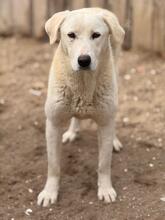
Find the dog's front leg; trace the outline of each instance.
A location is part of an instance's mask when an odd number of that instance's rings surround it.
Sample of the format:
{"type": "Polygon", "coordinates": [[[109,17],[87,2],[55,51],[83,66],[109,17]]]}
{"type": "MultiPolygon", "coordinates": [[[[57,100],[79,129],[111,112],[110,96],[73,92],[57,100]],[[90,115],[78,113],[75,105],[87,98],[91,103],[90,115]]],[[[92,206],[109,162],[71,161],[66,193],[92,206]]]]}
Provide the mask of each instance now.
{"type": "Polygon", "coordinates": [[[103,200],[108,203],[110,202],[114,202],[117,196],[115,191],[113,187],[112,188],[111,175],[111,162],[113,145],[114,131],[114,119],[112,116],[111,118],[103,127],[102,125],[98,126],[98,131],[99,151],[99,156],[98,175],[98,196],[99,200],[103,200]]]}
{"type": "Polygon", "coordinates": [[[48,172],[47,181],[43,190],[39,195],[38,198],[38,205],[42,205],[45,207],[56,202],[58,195],[59,186],[60,174],[60,155],[61,147],[62,127],[56,125],[51,121],[48,119],[47,118],[46,125],[46,134],[47,144],[48,164],[48,172]]]}

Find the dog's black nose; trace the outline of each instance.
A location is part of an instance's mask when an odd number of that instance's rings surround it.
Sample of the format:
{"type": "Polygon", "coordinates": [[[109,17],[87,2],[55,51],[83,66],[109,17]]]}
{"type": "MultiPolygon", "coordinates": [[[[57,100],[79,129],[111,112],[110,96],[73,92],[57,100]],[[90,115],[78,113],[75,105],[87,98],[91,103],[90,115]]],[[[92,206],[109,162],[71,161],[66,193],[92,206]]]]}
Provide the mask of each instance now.
{"type": "Polygon", "coordinates": [[[85,68],[89,67],[89,66],[91,62],[91,57],[88,55],[82,55],[78,57],[78,63],[80,66],[81,67],[85,68]]]}

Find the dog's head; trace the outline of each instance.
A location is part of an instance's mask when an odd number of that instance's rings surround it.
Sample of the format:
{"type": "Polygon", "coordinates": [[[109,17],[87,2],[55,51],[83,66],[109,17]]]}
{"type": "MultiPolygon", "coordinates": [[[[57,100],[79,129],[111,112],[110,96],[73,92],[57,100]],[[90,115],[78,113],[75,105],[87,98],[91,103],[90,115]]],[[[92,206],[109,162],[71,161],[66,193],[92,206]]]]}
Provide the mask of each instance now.
{"type": "Polygon", "coordinates": [[[96,70],[97,67],[100,60],[100,57],[104,55],[106,50],[109,49],[109,42],[114,50],[122,44],[124,36],[124,31],[119,24],[118,20],[114,14],[106,10],[97,8],[89,8],[87,9],[83,9],[72,11],[65,11],[57,13],[50,18],[46,23],[45,28],[49,36],[50,40],[50,44],[61,41],[62,46],[65,52],[70,59],[71,66],[74,71],[85,70],[96,70]]]}

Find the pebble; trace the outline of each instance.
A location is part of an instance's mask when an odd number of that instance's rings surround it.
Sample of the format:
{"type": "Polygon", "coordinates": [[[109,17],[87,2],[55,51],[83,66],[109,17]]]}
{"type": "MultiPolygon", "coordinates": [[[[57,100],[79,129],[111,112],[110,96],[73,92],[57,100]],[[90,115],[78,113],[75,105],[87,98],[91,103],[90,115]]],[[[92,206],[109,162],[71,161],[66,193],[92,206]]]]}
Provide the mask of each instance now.
{"type": "Polygon", "coordinates": [[[128,187],[126,186],[122,188],[124,191],[127,190],[128,187]]]}
{"type": "Polygon", "coordinates": [[[42,92],[38,90],[32,89],[29,90],[29,91],[32,95],[37,96],[41,96],[42,92]]]}
{"type": "Polygon", "coordinates": [[[28,189],[29,193],[33,193],[33,190],[30,188],[28,189]]]}
{"type": "Polygon", "coordinates": [[[128,123],[129,122],[129,118],[128,117],[124,117],[123,120],[124,123],[128,123]]]}
{"type": "Polygon", "coordinates": [[[126,168],[125,167],[124,172],[128,172],[128,169],[126,168]]]}
{"type": "Polygon", "coordinates": [[[153,68],[150,72],[151,75],[156,75],[156,70],[154,69],[153,68]]]}
{"type": "Polygon", "coordinates": [[[37,126],[39,125],[38,121],[34,121],[34,125],[37,126]]]}
{"type": "Polygon", "coordinates": [[[4,98],[0,99],[0,104],[3,105],[5,104],[5,100],[3,99],[4,98]]]}
{"type": "Polygon", "coordinates": [[[133,99],[134,101],[138,101],[138,97],[136,96],[134,96],[133,99]]]}
{"type": "Polygon", "coordinates": [[[160,138],[158,138],[158,142],[161,143],[162,141],[162,139],[160,138]]]}
{"type": "Polygon", "coordinates": [[[127,73],[124,77],[124,79],[128,81],[129,80],[131,79],[131,76],[128,74],[127,73]]]}
{"type": "Polygon", "coordinates": [[[165,197],[161,197],[160,200],[164,202],[165,202],[165,197]]]}
{"type": "Polygon", "coordinates": [[[94,203],[91,201],[88,203],[91,205],[94,203]]]}
{"type": "Polygon", "coordinates": [[[155,166],[154,165],[153,163],[149,163],[149,165],[151,168],[155,166]]]}
{"type": "Polygon", "coordinates": [[[27,209],[25,212],[26,215],[31,216],[29,215],[33,212],[32,209],[27,209]]]}

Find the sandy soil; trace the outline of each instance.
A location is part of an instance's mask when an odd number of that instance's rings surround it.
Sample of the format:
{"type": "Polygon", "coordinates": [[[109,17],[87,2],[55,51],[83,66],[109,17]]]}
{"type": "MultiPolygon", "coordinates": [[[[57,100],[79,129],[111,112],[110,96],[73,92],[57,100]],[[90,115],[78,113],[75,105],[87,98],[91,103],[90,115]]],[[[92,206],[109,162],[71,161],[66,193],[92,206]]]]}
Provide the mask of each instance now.
{"type": "Polygon", "coordinates": [[[5,220],[24,220],[28,219],[33,220],[65,220],[69,219],[74,220],[136,220],[161,220],[165,219],[165,201],[162,201],[165,196],[165,99],[164,91],[165,89],[165,62],[160,58],[145,53],[125,52],[121,55],[120,70],[120,102],[117,120],[117,126],[118,134],[125,148],[119,153],[113,153],[112,175],[113,183],[117,191],[118,195],[117,201],[111,205],[106,205],[98,201],[96,196],[97,186],[97,138],[94,124],[88,121],[82,124],[83,129],[81,138],[72,144],[63,145],[62,168],[62,175],[60,195],[58,203],[48,208],[41,208],[36,205],[36,199],[46,180],[47,161],[44,132],[45,126],[44,106],[49,68],[53,52],[48,43],[38,42],[28,39],[20,39],[11,38],[7,39],[0,39],[0,219],[5,220]],[[26,211],[31,208],[32,213],[26,211]]]}

